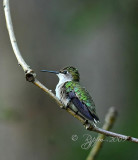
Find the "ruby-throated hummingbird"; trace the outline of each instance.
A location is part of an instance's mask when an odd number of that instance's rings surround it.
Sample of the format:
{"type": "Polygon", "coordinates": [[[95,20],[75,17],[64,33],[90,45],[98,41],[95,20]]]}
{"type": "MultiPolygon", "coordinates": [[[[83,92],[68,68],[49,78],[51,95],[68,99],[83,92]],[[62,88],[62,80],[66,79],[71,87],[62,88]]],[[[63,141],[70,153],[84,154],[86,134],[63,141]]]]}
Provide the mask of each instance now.
{"type": "Polygon", "coordinates": [[[74,67],[70,66],[64,68],[59,71],[55,71],[41,70],[43,72],[55,73],[59,78],[59,81],[55,89],[56,95],[66,107],[70,107],[72,109],[77,113],[78,112],[84,117],[89,120],[93,121],[95,124],[98,120],[99,122],[99,119],[96,113],[95,106],[94,102],[93,102],[92,98],[88,92],[85,88],[81,86],[79,80],[80,80],[80,76],[78,70],[74,67]]]}

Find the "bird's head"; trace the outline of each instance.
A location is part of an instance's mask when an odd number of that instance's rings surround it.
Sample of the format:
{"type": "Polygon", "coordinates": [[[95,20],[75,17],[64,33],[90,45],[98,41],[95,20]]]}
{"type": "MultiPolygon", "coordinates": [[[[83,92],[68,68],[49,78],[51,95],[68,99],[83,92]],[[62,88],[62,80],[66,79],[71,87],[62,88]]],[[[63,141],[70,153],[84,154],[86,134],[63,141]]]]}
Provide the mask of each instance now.
{"type": "Polygon", "coordinates": [[[75,81],[79,82],[80,78],[79,72],[78,71],[75,67],[69,66],[67,67],[66,67],[62,69],[59,71],[55,71],[41,70],[43,72],[55,73],[57,75],[61,81],[75,81]]]}

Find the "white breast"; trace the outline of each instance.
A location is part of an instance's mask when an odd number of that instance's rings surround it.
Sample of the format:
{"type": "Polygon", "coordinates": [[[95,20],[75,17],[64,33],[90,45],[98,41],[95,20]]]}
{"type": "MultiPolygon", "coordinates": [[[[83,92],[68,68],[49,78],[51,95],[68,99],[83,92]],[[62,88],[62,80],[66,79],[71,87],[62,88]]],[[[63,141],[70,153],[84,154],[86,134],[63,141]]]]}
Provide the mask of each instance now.
{"type": "Polygon", "coordinates": [[[66,99],[64,95],[62,94],[61,93],[62,86],[63,86],[65,82],[70,81],[73,79],[68,77],[67,77],[63,74],[59,73],[57,76],[59,77],[59,83],[57,85],[55,90],[57,98],[59,98],[66,106],[69,101],[69,99],[66,99]]]}
{"type": "Polygon", "coordinates": [[[61,90],[61,88],[63,84],[60,84],[58,83],[55,90],[57,98],[59,98],[61,101],[61,94],[60,96],[61,90]]]}

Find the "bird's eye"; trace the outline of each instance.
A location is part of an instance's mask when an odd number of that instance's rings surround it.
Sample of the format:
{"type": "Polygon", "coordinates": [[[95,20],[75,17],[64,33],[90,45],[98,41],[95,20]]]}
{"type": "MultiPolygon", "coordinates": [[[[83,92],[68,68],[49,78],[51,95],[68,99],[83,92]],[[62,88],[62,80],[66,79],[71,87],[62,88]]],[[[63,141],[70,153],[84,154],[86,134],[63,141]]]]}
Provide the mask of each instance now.
{"type": "Polygon", "coordinates": [[[67,71],[63,71],[63,74],[67,74],[67,71]]]}

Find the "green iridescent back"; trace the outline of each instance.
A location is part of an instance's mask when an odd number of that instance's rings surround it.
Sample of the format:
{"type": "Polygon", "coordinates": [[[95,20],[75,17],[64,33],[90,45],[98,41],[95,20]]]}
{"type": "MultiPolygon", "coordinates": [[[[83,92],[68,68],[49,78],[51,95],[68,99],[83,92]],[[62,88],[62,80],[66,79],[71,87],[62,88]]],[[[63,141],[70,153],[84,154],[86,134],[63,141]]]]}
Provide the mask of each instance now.
{"type": "Polygon", "coordinates": [[[87,90],[83,87],[81,87],[80,83],[75,81],[69,81],[65,83],[65,88],[67,93],[72,92],[70,91],[74,91],[76,95],[79,99],[81,101],[87,106],[90,111],[96,114],[95,111],[95,105],[90,95],[87,90]]]}

